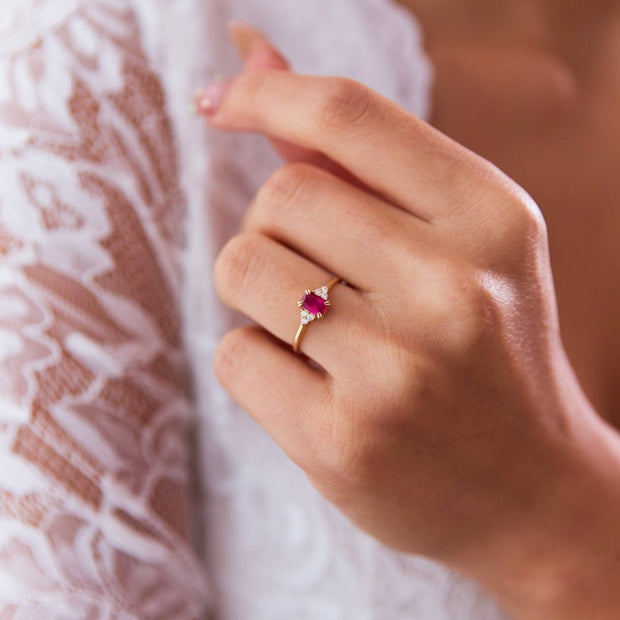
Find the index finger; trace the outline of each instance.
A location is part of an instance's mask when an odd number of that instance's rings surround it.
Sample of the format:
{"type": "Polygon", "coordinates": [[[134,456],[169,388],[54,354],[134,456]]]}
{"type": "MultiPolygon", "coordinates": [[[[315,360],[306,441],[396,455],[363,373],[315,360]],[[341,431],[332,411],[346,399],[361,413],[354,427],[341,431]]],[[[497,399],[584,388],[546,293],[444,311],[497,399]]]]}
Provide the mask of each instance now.
{"type": "MultiPolygon", "coordinates": [[[[268,69],[290,71],[290,65],[284,56],[279,52],[262,32],[243,23],[234,22],[229,25],[229,33],[238,52],[243,59],[245,71],[258,71],[268,69]]],[[[359,180],[321,153],[272,136],[268,136],[276,151],[286,160],[290,162],[303,162],[312,164],[341,178],[356,186],[360,185],[359,180]]]]}
{"type": "Polygon", "coordinates": [[[213,125],[221,128],[264,133],[321,152],[342,166],[389,201],[428,221],[454,214],[465,208],[470,214],[474,204],[472,193],[478,193],[485,181],[492,181],[494,166],[389,100],[359,83],[345,78],[307,76],[286,72],[265,70],[241,74],[230,82],[216,110],[209,110],[208,115],[213,125]]]}

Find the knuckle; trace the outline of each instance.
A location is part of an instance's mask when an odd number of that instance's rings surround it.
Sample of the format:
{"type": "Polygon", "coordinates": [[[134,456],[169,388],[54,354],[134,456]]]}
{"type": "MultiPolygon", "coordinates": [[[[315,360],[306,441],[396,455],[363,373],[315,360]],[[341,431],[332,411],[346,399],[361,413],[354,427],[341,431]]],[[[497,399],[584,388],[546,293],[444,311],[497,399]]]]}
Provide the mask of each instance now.
{"type": "Polygon", "coordinates": [[[377,472],[376,465],[377,467],[376,449],[365,444],[355,446],[355,449],[344,449],[338,454],[337,469],[337,474],[340,481],[348,487],[359,488],[367,487],[372,485],[373,478],[377,472]]]}
{"type": "Polygon", "coordinates": [[[367,88],[353,80],[338,78],[329,78],[317,108],[317,120],[319,125],[324,131],[335,132],[340,132],[344,130],[349,130],[364,123],[369,116],[373,109],[371,92],[367,88]]]}
{"type": "MultiPolygon", "coordinates": [[[[365,440],[358,437],[355,442],[351,439],[332,443],[328,452],[323,454],[323,466],[337,486],[341,488],[363,488],[371,485],[373,478],[377,471],[377,450],[376,443],[365,440]]],[[[362,431],[360,435],[369,434],[362,431]]]]}
{"type": "Polygon", "coordinates": [[[490,247],[492,263],[490,267],[502,272],[513,272],[520,267],[531,267],[531,259],[535,258],[543,250],[547,249],[547,226],[541,211],[533,199],[523,190],[517,186],[510,197],[504,203],[504,207],[495,237],[496,241],[490,247]]]}
{"type": "Polygon", "coordinates": [[[254,273],[261,270],[261,265],[265,263],[265,239],[258,233],[243,233],[230,239],[225,245],[216,259],[214,266],[214,277],[217,293],[224,302],[233,304],[246,289],[254,273]]]}
{"type": "Polygon", "coordinates": [[[478,353],[500,321],[498,305],[491,292],[474,278],[466,275],[460,278],[456,278],[445,289],[439,305],[441,309],[436,313],[431,322],[431,333],[440,334],[436,341],[443,353],[447,351],[452,360],[471,360],[471,356],[478,353]]]}
{"type": "Polygon", "coordinates": [[[296,211],[310,199],[305,197],[310,193],[314,175],[313,166],[303,163],[291,163],[276,169],[258,191],[256,198],[250,209],[249,219],[262,223],[289,211],[296,211]]]}
{"type": "Polygon", "coordinates": [[[385,402],[380,410],[379,403],[368,408],[366,403],[361,406],[352,398],[348,404],[337,409],[329,429],[321,435],[320,444],[316,449],[323,479],[327,478],[339,488],[359,488],[372,486],[379,472],[384,455],[385,446],[389,444],[397,426],[403,431],[397,416],[386,413],[385,402]]]}
{"type": "Polygon", "coordinates": [[[532,198],[521,188],[517,188],[514,195],[509,199],[507,207],[507,228],[504,232],[510,237],[518,239],[525,239],[538,238],[541,233],[546,233],[546,223],[539,208],[532,198]]]}
{"type": "Polygon", "coordinates": [[[518,221],[515,227],[517,231],[518,236],[524,244],[524,248],[527,249],[538,246],[542,240],[546,240],[547,234],[547,228],[546,223],[541,211],[538,206],[530,196],[524,193],[524,195],[515,209],[518,221]]]}
{"type": "Polygon", "coordinates": [[[464,303],[458,315],[455,347],[457,352],[465,359],[471,359],[472,354],[477,354],[486,341],[490,339],[491,335],[498,325],[499,321],[497,302],[489,291],[477,283],[469,281],[463,299],[464,303]]]}
{"type": "Polygon", "coordinates": [[[351,214],[363,223],[364,237],[364,248],[377,253],[377,260],[385,263],[388,271],[407,264],[410,258],[410,244],[407,232],[395,218],[391,217],[389,213],[385,214],[381,217],[376,217],[375,213],[359,211],[351,214]]]}
{"type": "Polygon", "coordinates": [[[247,333],[250,328],[244,327],[228,332],[220,341],[215,351],[213,359],[213,366],[215,374],[222,383],[227,384],[233,378],[237,377],[242,370],[246,359],[246,349],[248,340],[247,333]]]}
{"type": "Polygon", "coordinates": [[[317,478],[326,482],[330,488],[342,489],[360,484],[364,480],[369,448],[364,439],[367,435],[367,421],[362,417],[352,401],[335,402],[331,415],[323,417],[322,424],[318,425],[312,448],[313,460],[311,473],[317,478]]]}

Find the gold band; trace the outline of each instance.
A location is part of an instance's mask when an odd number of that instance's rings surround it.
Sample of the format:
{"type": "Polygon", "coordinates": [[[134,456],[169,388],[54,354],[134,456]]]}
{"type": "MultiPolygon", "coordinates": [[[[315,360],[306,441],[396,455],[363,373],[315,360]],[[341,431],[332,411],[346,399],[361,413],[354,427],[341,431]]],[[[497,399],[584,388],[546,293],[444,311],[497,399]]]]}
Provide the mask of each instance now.
{"type": "MultiPolygon", "coordinates": [[[[294,352],[298,353],[308,324],[301,323],[298,329],[294,339],[292,347],[294,352]]],[[[333,277],[326,285],[324,285],[328,293],[333,286],[339,282],[341,282],[341,278],[337,277],[333,277]]]]}

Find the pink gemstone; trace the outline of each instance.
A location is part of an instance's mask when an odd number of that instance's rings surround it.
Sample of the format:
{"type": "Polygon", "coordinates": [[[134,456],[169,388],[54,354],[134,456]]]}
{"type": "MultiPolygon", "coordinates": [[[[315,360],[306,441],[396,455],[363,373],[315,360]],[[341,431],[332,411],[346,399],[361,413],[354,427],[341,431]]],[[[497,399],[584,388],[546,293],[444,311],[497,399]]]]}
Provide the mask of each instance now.
{"type": "Polygon", "coordinates": [[[319,314],[324,315],[327,311],[329,307],[326,303],[326,300],[325,300],[314,293],[310,293],[308,294],[304,294],[301,299],[302,305],[301,307],[305,309],[315,315],[315,316],[319,314]]]}

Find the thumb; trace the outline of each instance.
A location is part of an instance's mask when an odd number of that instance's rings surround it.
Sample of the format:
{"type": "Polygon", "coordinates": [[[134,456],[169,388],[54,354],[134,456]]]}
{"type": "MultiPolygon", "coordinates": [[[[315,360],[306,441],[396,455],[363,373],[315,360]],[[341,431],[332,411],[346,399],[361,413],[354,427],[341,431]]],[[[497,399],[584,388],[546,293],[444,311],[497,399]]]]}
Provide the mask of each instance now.
{"type": "Polygon", "coordinates": [[[283,56],[272,44],[262,32],[243,23],[239,22],[231,22],[228,27],[229,35],[239,55],[244,61],[244,70],[273,69],[290,70],[289,62],[283,56]]]}
{"type": "MultiPolygon", "coordinates": [[[[241,22],[231,22],[228,27],[229,35],[237,51],[244,62],[244,71],[262,70],[266,69],[290,71],[290,64],[261,31],[241,22]]],[[[275,150],[285,161],[310,163],[352,183],[359,186],[363,185],[347,171],[320,152],[310,150],[295,144],[272,137],[267,136],[275,150]]]]}
{"type": "MultiPolygon", "coordinates": [[[[241,22],[231,22],[228,27],[229,35],[239,55],[244,62],[244,71],[251,71],[269,69],[290,71],[290,64],[261,31],[241,22]]],[[[303,161],[315,163],[323,162],[324,157],[297,145],[268,136],[273,147],[286,162],[303,161]]]]}

